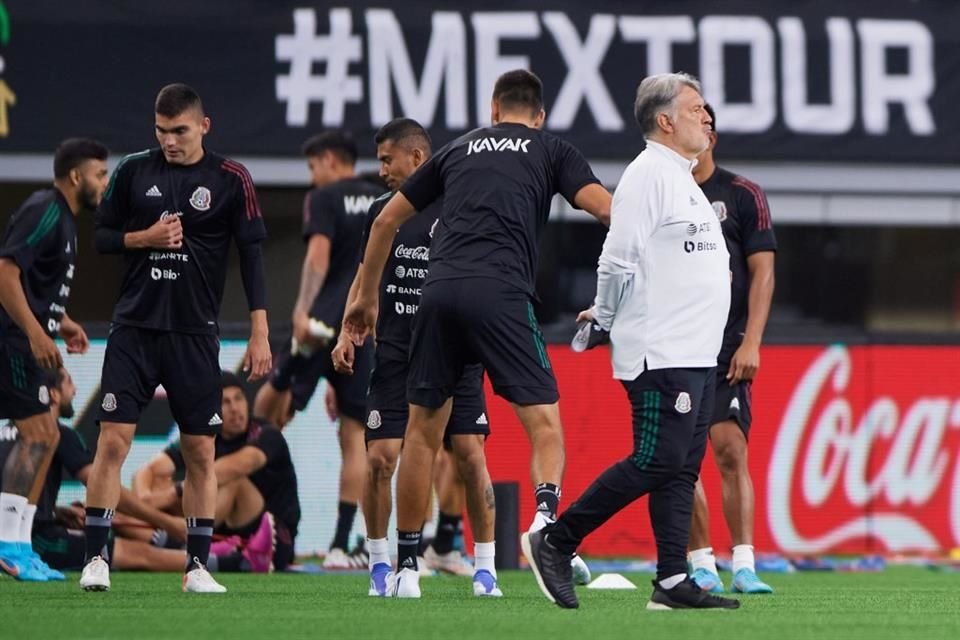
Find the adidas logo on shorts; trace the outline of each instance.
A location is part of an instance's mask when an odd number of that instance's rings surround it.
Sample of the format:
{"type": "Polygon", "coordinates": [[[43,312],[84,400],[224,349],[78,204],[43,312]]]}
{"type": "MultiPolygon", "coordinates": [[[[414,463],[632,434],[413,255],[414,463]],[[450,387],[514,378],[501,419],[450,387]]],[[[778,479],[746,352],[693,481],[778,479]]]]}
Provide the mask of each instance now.
{"type": "Polygon", "coordinates": [[[219,414],[215,413],[208,422],[208,426],[219,426],[223,424],[223,422],[219,414]]]}
{"type": "Polygon", "coordinates": [[[488,421],[487,417],[485,413],[481,413],[481,415],[477,418],[476,423],[476,424],[481,425],[488,425],[488,421]]]}

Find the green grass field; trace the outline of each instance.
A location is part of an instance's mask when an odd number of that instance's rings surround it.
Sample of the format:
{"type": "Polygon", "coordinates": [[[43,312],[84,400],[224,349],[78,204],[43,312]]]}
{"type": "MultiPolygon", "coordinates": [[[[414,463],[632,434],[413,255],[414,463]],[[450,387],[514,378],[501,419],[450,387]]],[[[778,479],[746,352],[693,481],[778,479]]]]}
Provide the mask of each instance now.
{"type": "Polygon", "coordinates": [[[538,640],[628,638],[696,638],[702,635],[722,639],[747,640],[915,638],[921,640],[960,638],[960,574],[938,573],[919,568],[893,568],[879,574],[809,573],[766,576],[777,591],[773,596],[742,596],[743,605],[739,611],[648,611],[643,608],[649,595],[649,573],[628,576],[640,589],[627,591],[579,590],[581,609],[563,611],[543,599],[530,572],[503,572],[499,580],[506,596],[499,600],[481,600],[471,596],[469,579],[444,576],[420,580],[424,596],[420,601],[375,599],[366,597],[366,578],[361,575],[220,575],[230,591],[225,596],[180,594],[180,577],[173,574],[114,573],[112,592],[82,593],[73,573],[66,583],[28,584],[0,579],[0,639],[21,639],[208,638],[212,640],[306,638],[390,638],[394,640],[441,638],[451,640],[517,638],[538,640]]]}

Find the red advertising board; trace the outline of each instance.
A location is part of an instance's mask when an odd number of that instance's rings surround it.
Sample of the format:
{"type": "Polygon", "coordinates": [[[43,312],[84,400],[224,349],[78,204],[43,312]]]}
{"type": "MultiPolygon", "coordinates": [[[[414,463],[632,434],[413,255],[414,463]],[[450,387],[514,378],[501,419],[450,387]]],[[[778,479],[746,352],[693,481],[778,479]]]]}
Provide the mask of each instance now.
{"type": "MultiPolygon", "coordinates": [[[[957,376],[960,346],[814,346],[774,346],[763,348],[760,373],[753,386],[754,422],[750,437],[750,466],[756,494],[756,550],[786,553],[935,551],[960,546],[960,381],[957,376]]],[[[605,467],[629,454],[632,441],[629,408],[623,388],[612,377],[606,348],[578,354],[565,347],[552,347],[549,353],[560,387],[567,456],[561,509],[571,503],[605,467]]],[[[488,462],[493,480],[520,482],[521,527],[527,527],[535,510],[529,476],[529,445],[509,405],[489,394],[492,435],[488,442],[488,462]]],[[[583,543],[582,552],[597,556],[653,556],[655,550],[644,497],[612,519],[583,543]]],[[[715,549],[729,549],[730,539],[721,513],[719,476],[708,449],[702,473],[711,507],[711,530],[715,549]]]]}

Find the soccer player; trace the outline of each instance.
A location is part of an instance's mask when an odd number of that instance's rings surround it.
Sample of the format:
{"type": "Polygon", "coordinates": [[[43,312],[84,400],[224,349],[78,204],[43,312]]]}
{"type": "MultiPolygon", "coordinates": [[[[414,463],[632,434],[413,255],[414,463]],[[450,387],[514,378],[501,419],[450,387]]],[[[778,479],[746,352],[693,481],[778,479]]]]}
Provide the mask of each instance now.
{"type": "MultiPolygon", "coordinates": [[[[301,515],[296,475],[288,445],[280,430],[249,415],[249,405],[239,376],[226,370],[222,375],[222,430],[216,437],[214,470],[218,486],[215,530],[228,536],[236,536],[251,570],[260,572],[285,570],[294,558],[294,543],[301,515]]],[[[182,490],[182,483],[174,481],[174,477],[187,469],[181,442],[175,443],[159,453],[135,474],[134,485],[138,495],[159,508],[173,511],[178,505],[178,495],[182,490]]],[[[240,566],[227,565],[221,557],[216,568],[220,571],[234,570],[240,566]]]]}
{"type": "MultiPolygon", "coordinates": [[[[72,378],[64,367],[48,374],[47,385],[50,399],[49,412],[58,428],[59,440],[47,472],[41,479],[41,487],[32,530],[26,533],[28,545],[32,535],[33,546],[46,568],[48,580],[64,580],[59,570],[77,570],[83,567],[85,555],[85,541],[83,533],[83,509],[75,506],[57,506],[56,501],[61,487],[64,469],[84,484],[88,483],[92,467],[93,456],[78,433],[59,422],[60,418],[71,418],[74,414],[72,403],[76,390],[72,378]]],[[[185,552],[158,549],[144,542],[117,536],[107,540],[116,568],[121,569],[162,571],[174,571],[183,566],[185,552]]],[[[121,490],[118,510],[154,527],[174,527],[183,523],[136,499],[129,491],[121,490]]],[[[0,460],[7,459],[18,440],[18,427],[7,425],[0,428],[0,460]]]]}
{"type": "Polygon", "coordinates": [[[339,375],[332,367],[331,352],[335,345],[334,329],[340,326],[349,288],[354,278],[366,211],[383,188],[354,174],[358,153],[354,140],[346,132],[331,130],[309,139],[304,147],[314,187],[304,200],[303,236],[307,244],[299,291],[292,315],[292,340],[277,357],[277,364],[268,381],[258,390],[253,412],[282,427],[288,422],[294,410],[299,411],[306,407],[321,377],[326,378],[339,419],[338,437],[341,451],[338,514],[334,536],[323,564],[324,569],[353,569],[366,567],[367,560],[365,554],[348,555],[349,536],[362,494],[365,474],[364,420],[367,386],[372,366],[372,343],[357,351],[355,364],[356,376],[339,375]],[[329,330],[325,338],[311,337],[311,325],[329,330]]]}
{"type": "Polygon", "coordinates": [[[44,581],[49,574],[62,580],[62,575],[50,573],[32,550],[29,537],[43,480],[57,444],[58,429],[49,412],[50,397],[46,371],[59,367],[63,359],[52,337],[63,337],[69,353],[84,353],[90,345],[84,330],[65,313],[75,271],[75,261],[78,249],[75,217],[83,210],[96,210],[107,184],[107,149],[99,142],[74,137],[61,142],[54,154],[54,188],[34,192],[10,218],[0,252],[0,417],[12,419],[20,434],[3,465],[0,495],[0,569],[19,580],[44,581]]]}
{"type": "Polygon", "coordinates": [[[510,401],[532,445],[531,473],[538,507],[532,528],[541,527],[556,516],[564,463],[563,434],[559,415],[557,386],[533,308],[538,239],[549,215],[552,197],[558,193],[603,221],[609,218],[610,194],[599,183],[582,154],[567,142],[541,130],[545,116],[540,78],[527,70],[514,70],[500,76],[494,86],[491,109],[492,126],[476,129],[445,146],[420,167],[398,190],[374,221],[362,266],[358,292],[345,317],[345,328],[357,342],[372,333],[376,324],[380,280],[398,227],[441,197],[443,208],[430,249],[429,275],[424,285],[411,338],[407,396],[410,404],[410,415],[397,482],[399,562],[398,582],[417,580],[415,549],[430,488],[434,458],[450,416],[455,388],[468,365],[483,364],[496,393],[510,401]]]}
{"type": "MultiPolygon", "coordinates": [[[[766,196],[759,186],[716,165],[713,154],[717,141],[716,125],[713,110],[707,105],[711,120],[710,147],[699,156],[693,175],[717,214],[731,259],[732,287],[731,304],[718,361],[715,398],[709,438],[721,476],[723,513],[733,542],[733,591],[745,593],[772,593],[772,588],[757,577],[753,552],[754,492],[747,462],[747,443],[752,420],[751,383],[759,367],[759,350],[774,291],[774,259],[777,246],[766,196]]],[[[702,485],[698,479],[690,538],[692,578],[704,591],[723,592],[723,585],[719,577],[710,541],[707,501],[702,485]]]]}
{"type": "Polygon", "coordinates": [[[715,385],[715,366],[730,300],[728,256],[716,215],[691,175],[697,156],[709,146],[710,117],[705,109],[699,83],[690,75],[669,73],[646,77],[638,88],[634,112],[648,146],[625,170],[614,195],[611,225],[598,264],[598,284],[594,307],[582,313],[578,320],[594,322],[610,334],[614,377],[622,382],[632,406],[634,451],[602,473],[553,525],[522,536],[522,548],[545,596],[562,608],[579,607],[572,581],[569,557],[586,536],[639,497],[650,493],[649,510],[658,552],[657,574],[648,609],[737,608],[740,603],[703,592],[687,575],[686,555],[694,488],[704,453],[715,385]]]}
{"type": "MultiPolygon", "coordinates": [[[[391,506],[391,484],[403,443],[409,415],[407,397],[408,361],[412,328],[428,266],[430,247],[442,208],[442,200],[434,200],[395,234],[380,293],[375,360],[367,401],[367,476],[362,503],[367,526],[371,596],[420,597],[418,583],[405,581],[396,586],[388,552],[387,529],[391,506]]],[[[495,550],[493,489],[485,462],[484,443],[489,431],[483,387],[483,370],[479,364],[467,365],[455,387],[452,412],[442,434],[466,487],[467,506],[475,542],[475,570],[472,574],[474,595],[501,597],[494,564],[495,550]]],[[[431,155],[430,135],[414,119],[398,118],[384,125],[375,135],[380,172],[391,190],[372,203],[367,215],[364,250],[370,228],[391,197],[431,155]]],[[[354,345],[342,330],[332,357],[336,370],[351,373],[355,358],[354,345]]],[[[428,547],[433,565],[444,567],[453,549],[442,543],[442,554],[428,547]]],[[[442,526],[449,526],[450,515],[441,514],[442,526]]],[[[358,279],[350,289],[354,294],[360,285],[358,279]]],[[[402,538],[397,541],[401,548],[410,542],[402,538]]]]}
{"type": "Polygon", "coordinates": [[[218,328],[219,310],[223,295],[231,240],[238,246],[242,278],[250,310],[251,334],[243,364],[251,379],[263,377],[271,367],[261,246],[266,234],[252,181],[244,166],[204,148],[203,138],[211,126],[198,94],[186,84],[170,84],[161,89],[155,102],[155,131],[160,147],[125,157],[116,168],[101,203],[96,228],[96,245],[99,252],[123,254],[127,265],[106,348],[101,383],[102,394],[98,416],[100,434],[87,495],[86,529],[88,562],[79,581],[84,590],[106,590],[110,587],[108,555],[104,549],[120,490],[120,469],[130,447],[141,412],[162,383],[179,427],[187,471],[183,493],[183,510],[186,517],[188,559],[183,582],[184,591],[215,593],[226,591],[205,569],[211,540],[217,486],[214,471],[214,437],[222,426],[218,328]]]}

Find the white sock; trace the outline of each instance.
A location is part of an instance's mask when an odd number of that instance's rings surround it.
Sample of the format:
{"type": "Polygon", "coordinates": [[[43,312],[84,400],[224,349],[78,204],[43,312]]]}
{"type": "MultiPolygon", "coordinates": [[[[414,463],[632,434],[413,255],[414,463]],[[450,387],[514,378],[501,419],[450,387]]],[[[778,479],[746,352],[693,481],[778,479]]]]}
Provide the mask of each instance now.
{"type": "Polygon", "coordinates": [[[660,586],[667,590],[672,589],[680,583],[688,576],[685,572],[680,574],[676,574],[667,578],[663,580],[659,581],[660,586]]]}
{"type": "Polygon", "coordinates": [[[37,506],[28,503],[22,513],[19,540],[20,543],[32,548],[32,528],[35,515],[37,510],[37,506]]]}
{"type": "Polygon", "coordinates": [[[24,511],[27,506],[27,498],[19,495],[4,492],[0,492],[0,542],[18,542],[20,538],[20,529],[24,511]]]}
{"type": "Polygon", "coordinates": [[[496,543],[494,541],[485,543],[475,542],[474,547],[474,563],[475,571],[488,570],[495,578],[497,575],[495,564],[495,551],[496,543]]]}
{"type": "Polygon", "coordinates": [[[369,567],[371,568],[376,564],[383,563],[390,564],[389,547],[387,538],[373,539],[367,538],[367,548],[369,555],[369,567]]]}
{"type": "Polygon", "coordinates": [[[718,573],[716,562],[712,547],[706,547],[693,550],[689,553],[689,557],[693,570],[704,569],[716,574],[718,573]]]}
{"type": "Polygon", "coordinates": [[[735,575],[739,569],[746,568],[755,571],[754,549],[753,545],[741,544],[733,546],[733,563],[732,570],[735,575]]]}

